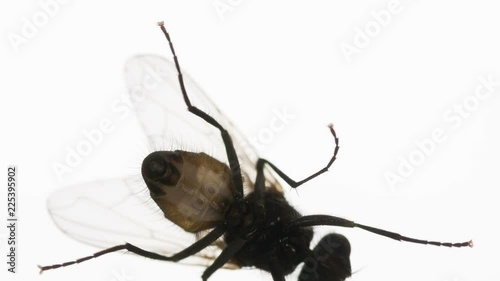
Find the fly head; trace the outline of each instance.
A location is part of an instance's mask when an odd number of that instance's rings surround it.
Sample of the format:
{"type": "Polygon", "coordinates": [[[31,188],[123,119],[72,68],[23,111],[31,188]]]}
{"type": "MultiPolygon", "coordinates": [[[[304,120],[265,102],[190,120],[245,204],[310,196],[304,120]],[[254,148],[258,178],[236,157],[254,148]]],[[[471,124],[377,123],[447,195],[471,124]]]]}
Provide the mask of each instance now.
{"type": "Polygon", "coordinates": [[[142,176],[150,192],[151,197],[162,211],[165,217],[188,232],[197,232],[215,227],[219,223],[223,221],[225,212],[233,200],[233,189],[231,183],[231,174],[228,166],[205,153],[195,153],[177,150],[178,151],[159,151],[151,153],[142,162],[142,176]]]}

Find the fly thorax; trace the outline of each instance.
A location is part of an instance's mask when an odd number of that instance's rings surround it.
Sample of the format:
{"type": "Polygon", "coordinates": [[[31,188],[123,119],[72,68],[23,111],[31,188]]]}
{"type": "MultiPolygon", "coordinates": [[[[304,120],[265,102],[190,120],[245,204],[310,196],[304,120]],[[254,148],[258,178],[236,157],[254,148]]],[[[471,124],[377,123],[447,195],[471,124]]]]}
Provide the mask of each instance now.
{"type": "Polygon", "coordinates": [[[245,199],[246,200],[232,202],[233,203],[226,213],[226,220],[228,231],[237,236],[244,239],[247,239],[255,233],[261,225],[259,223],[259,213],[256,211],[254,202],[249,202],[245,199]]]}

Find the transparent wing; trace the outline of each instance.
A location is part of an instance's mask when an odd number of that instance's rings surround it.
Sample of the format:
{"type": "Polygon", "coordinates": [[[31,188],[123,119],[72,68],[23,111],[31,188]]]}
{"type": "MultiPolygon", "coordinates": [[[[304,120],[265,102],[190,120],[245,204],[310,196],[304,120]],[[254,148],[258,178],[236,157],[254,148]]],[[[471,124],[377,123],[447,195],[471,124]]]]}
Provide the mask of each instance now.
{"type": "MultiPolygon", "coordinates": [[[[219,131],[200,118],[188,112],[181,93],[176,68],[172,62],[162,57],[154,55],[141,55],[132,58],[126,63],[125,74],[131,100],[135,107],[139,121],[149,141],[149,146],[156,149],[160,146],[167,144],[166,150],[186,147],[207,153],[219,160],[227,163],[227,158],[219,131]]],[[[213,117],[230,133],[238,156],[245,181],[245,188],[247,193],[253,189],[253,181],[256,175],[256,163],[258,156],[252,145],[246,141],[244,136],[224,115],[184,70],[183,75],[186,89],[193,105],[203,110],[213,117]]],[[[282,193],[283,189],[270,170],[266,169],[266,186],[282,193]]]]}
{"type": "MultiPolygon", "coordinates": [[[[144,249],[165,255],[171,255],[180,251],[195,242],[198,237],[187,233],[180,228],[163,217],[161,212],[149,196],[147,189],[140,178],[133,179],[128,178],[99,181],[63,188],[51,194],[47,203],[50,214],[56,225],[67,235],[77,240],[103,249],[127,242],[144,249]]],[[[220,252],[220,246],[210,246],[197,254],[181,261],[183,264],[209,266],[220,252]]],[[[228,263],[225,268],[239,268],[236,264],[228,263]]]]}
{"type": "MultiPolygon", "coordinates": [[[[149,196],[149,192],[141,178],[124,178],[111,180],[93,182],[64,188],[53,193],[48,199],[48,209],[56,225],[69,236],[88,244],[101,248],[105,248],[128,242],[145,249],[165,255],[171,255],[182,250],[207,233],[205,232],[193,235],[186,232],[163,217],[162,213],[149,196]]],[[[153,55],[141,55],[128,60],[125,69],[125,76],[131,102],[134,106],[140,124],[152,150],[185,150],[205,152],[227,164],[227,157],[219,131],[197,117],[188,112],[180,91],[175,64],[161,57],[153,55]]],[[[230,133],[238,156],[245,181],[246,194],[253,190],[253,181],[256,175],[255,166],[258,157],[256,152],[240,133],[184,71],[185,85],[192,103],[212,116],[230,133]]],[[[221,239],[212,246],[180,262],[187,264],[209,266],[225,246],[221,239]]],[[[266,186],[283,193],[282,188],[270,170],[266,170],[266,186]]],[[[237,264],[227,263],[224,268],[238,268],[237,264]]]]}

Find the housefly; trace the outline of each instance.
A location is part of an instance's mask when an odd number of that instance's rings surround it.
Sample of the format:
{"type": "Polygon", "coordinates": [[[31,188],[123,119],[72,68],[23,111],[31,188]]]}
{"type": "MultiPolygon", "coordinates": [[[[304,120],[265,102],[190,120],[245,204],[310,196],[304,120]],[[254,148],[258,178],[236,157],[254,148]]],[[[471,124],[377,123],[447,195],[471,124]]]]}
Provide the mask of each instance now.
{"type": "Polygon", "coordinates": [[[334,145],[332,156],[326,166],[301,181],[295,181],[266,159],[259,158],[255,151],[191,79],[183,74],[170,37],[163,24],[158,23],[168,42],[174,62],[152,55],[137,56],[126,64],[126,77],[130,96],[142,127],[151,145],[173,137],[183,140],[194,138],[201,144],[201,151],[213,151],[218,145],[224,153],[209,156],[203,152],[193,152],[182,150],[161,150],[150,153],[142,162],[141,173],[148,195],[137,188],[137,183],[128,178],[95,182],[63,189],[52,194],[48,201],[48,209],[56,225],[67,234],[75,239],[103,248],[99,252],[73,261],[40,267],[41,271],[77,264],[109,253],[124,250],[152,259],[207,266],[201,277],[205,281],[220,268],[253,267],[270,272],[274,281],[283,280],[301,264],[303,264],[298,280],[344,280],[351,276],[350,243],[344,236],[335,233],[327,234],[312,250],[313,226],[324,225],[357,228],[400,241],[450,247],[472,247],[472,241],[457,243],[429,241],[413,238],[330,215],[302,215],[286,202],[278,177],[294,189],[327,171],[336,159],[339,148],[339,140],[332,125],[329,126],[334,145]],[[186,118],[185,108],[175,106],[183,103],[191,114],[186,118]],[[315,267],[307,266],[312,258],[315,262],[315,267]]]}

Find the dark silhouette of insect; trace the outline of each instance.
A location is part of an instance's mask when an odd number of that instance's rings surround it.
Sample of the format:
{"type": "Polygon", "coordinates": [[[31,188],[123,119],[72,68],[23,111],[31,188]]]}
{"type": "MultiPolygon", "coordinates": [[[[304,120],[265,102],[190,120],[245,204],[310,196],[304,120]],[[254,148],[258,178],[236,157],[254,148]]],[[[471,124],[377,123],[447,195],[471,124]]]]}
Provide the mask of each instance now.
{"type": "MultiPolygon", "coordinates": [[[[277,175],[294,189],[327,171],[334,162],[339,149],[339,140],[332,125],[328,126],[335,143],[333,155],[325,167],[303,180],[295,181],[268,160],[258,158],[249,150],[241,147],[241,136],[235,131],[227,131],[230,123],[213,117],[194,105],[191,101],[174,47],[163,23],[158,23],[167,39],[173,56],[183,101],[191,113],[217,130],[222,140],[229,165],[203,153],[197,153],[179,150],[151,152],[142,162],[141,172],[150,196],[163,216],[186,232],[194,234],[194,240],[185,248],[173,247],[175,239],[171,237],[159,237],[153,234],[162,230],[153,230],[146,235],[140,233],[142,219],[136,220],[134,231],[140,231],[134,237],[147,237],[143,240],[167,239],[165,243],[154,246],[143,243],[144,248],[159,248],[159,252],[144,249],[131,243],[125,243],[110,247],[111,240],[104,241],[103,233],[114,233],[118,235],[124,230],[111,228],[92,221],[85,223],[77,222],[76,218],[84,220],[88,213],[67,215],[68,210],[78,212],[80,205],[99,207],[103,205],[112,215],[112,220],[131,222],[128,218],[117,215],[122,204],[131,195],[126,181],[111,181],[74,188],[78,194],[70,204],[57,206],[49,201],[51,214],[58,226],[69,235],[85,242],[108,247],[92,255],[65,263],[39,267],[44,271],[83,262],[113,252],[124,250],[152,259],[176,262],[197,259],[194,263],[208,265],[202,275],[202,280],[206,280],[220,268],[255,267],[271,273],[273,280],[282,281],[302,263],[304,264],[298,280],[344,280],[352,275],[350,260],[350,243],[343,235],[332,233],[323,237],[314,249],[309,248],[313,235],[312,226],[324,225],[362,229],[400,241],[450,247],[472,247],[472,241],[457,243],[446,243],[416,239],[330,215],[302,215],[286,202],[283,190],[272,175],[277,175]],[[107,196],[114,199],[105,203],[92,194],[96,193],[100,195],[105,192],[111,193],[107,196]],[[312,258],[316,263],[313,268],[307,264],[312,258]],[[83,230],[93,232],[84,235],[83,230]]],[[[150,62],[159,59],[153,56],[145,56],[139,59],[150,62]]],[[[52,197],[54,202],[68,195],[63,192],[52,197]]],[[[107,211],[97,215],[108,218],[107,211]]]]}

